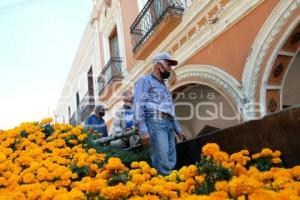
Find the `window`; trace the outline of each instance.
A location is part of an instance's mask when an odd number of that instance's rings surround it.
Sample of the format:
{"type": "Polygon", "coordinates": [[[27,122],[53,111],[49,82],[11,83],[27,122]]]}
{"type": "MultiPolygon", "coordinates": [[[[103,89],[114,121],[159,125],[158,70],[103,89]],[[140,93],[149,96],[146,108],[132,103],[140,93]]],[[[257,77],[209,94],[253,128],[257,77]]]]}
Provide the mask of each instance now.
{"type": "Polygon", "coordinates": [[[93,72],[92,65],[89,70],[87,75],[88,85],[88,93],[90,98],[93,98],[94,94],[94,90],[93,77],[93,72]]]}
{"type": "Polygon", "coordinates": [[[109,57],[120,57],[119,49],[118,38],[117,32],[117,28],[114,28],[114,29],[109,37],[109,41],[110,53],[111,56],[109,57]]]}

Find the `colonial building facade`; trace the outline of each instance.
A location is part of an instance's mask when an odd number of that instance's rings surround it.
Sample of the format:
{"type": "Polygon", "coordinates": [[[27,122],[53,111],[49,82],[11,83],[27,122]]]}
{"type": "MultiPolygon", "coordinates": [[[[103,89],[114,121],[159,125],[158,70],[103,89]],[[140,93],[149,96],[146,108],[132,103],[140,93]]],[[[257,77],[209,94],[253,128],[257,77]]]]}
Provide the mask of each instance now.
{"type": "Polygon", "coordinates": [[[105,118],[110,129],[114,113],[121,103],[120,95],[124,90],[132,89],[134,82],[141,76],[150,72],[152,68],[152,57],[156,52],[165,51],[170,53],[179,63],[167,84],[172,92],[179,120],[188,138],[193,138],[208,132],[228,127],[272,113],[300,103],[300,55],[299,51],[300,43],[300,0],[122,0],[99,0],[94,2],[94,8],[63,90],[55,112],[57,121],[75,124],[83,123],[87,116],[92,113],[94,106],[101,103],[109,109],[105,118]]]}

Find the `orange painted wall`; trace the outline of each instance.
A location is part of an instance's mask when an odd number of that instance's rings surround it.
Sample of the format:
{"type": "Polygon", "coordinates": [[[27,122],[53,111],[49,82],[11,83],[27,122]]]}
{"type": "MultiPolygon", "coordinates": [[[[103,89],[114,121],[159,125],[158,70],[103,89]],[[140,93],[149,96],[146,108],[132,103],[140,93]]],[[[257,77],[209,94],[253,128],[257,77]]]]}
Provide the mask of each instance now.
{"type": "Polygon", "coordinates": [[[276,5],[278,4],[279,0],[265,0],[265,1],[244,17],[238,22],[231,27],[223,33],[216,39],[209,44],[188,60],[185,64],[203,64],[216,66],[233,75],[236,79],[241,81],[244,67],[247,58],[249,54],[250,49],[258,33],[276,5]]]}
{"type": "Polygon", "coordinates": [[[129,71],[137,62],[138,61],[134,59],[132,49],[131,38],[130,31],[130,27],[138,15],[139,13],[138,7],[137,0],[122,0],[120,1],[121,9],[122,21],[124,36],[125,47],[126,61],[128,69],[129,71]]]}

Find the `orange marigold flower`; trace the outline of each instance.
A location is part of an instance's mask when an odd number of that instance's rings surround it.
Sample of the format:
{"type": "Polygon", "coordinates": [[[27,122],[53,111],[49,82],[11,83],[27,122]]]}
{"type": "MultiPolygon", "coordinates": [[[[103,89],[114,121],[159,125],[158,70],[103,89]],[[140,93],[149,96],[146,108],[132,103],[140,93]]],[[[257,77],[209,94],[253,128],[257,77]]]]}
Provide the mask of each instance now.
{"type": "Polygon", "coordinates": [[[202,150],[203,154],[207,156],[211,156],[215,154],[215,153],[220,151],[220,149],[218,145],[219,144],[213,143],[208,143],[202,147],[202,150]]]}
{"type": "Polygon", "coordinates": [[[261,152],[261,156],[266,157],[270,156],[271,158],[273,154],[273,151],[272,150],[268,148],[264,148],[261,152]]]}

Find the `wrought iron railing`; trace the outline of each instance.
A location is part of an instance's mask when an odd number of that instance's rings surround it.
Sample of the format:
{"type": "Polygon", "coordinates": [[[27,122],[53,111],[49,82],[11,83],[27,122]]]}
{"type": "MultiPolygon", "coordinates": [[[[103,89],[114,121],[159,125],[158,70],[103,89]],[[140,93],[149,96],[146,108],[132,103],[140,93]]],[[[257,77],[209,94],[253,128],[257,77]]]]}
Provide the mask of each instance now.
{"type": "Polygon", "coordinates": [[[87,92],[81,101],[78,108],[80,117],[81,122],[82,120],[83,122],[85,118],[92,112],[95,107],[95,101],[94,96],[90,96],[89,92],[87,92]]]}
{"type": "Polygon", "coordinates": [[[69,120],[69,124],[73,125],[74,126],[78,124],[78,113],[75,111],[69,120]]]}
{"type": "Polygon", "coordinates": [[[132,25],[130,29],[130,32],[132,37],[133,49],[134,54],[144,42],[153,34],[155,30],[164,18],[165,17],[171,15],[182,16],[184,9],[185,6],[182,4],[181,0],[149,0],[144,7],[132,25]]]}
{"type": "Polygon", "coordinates": [[[108,86],[114,81],[123,79],[123,70],[122,72],[123,65],[122,58],[118,57],[112,57],[108,62],[102,71],[98,79],[99,94],[103,93],[104,89],[108,86]]]}

